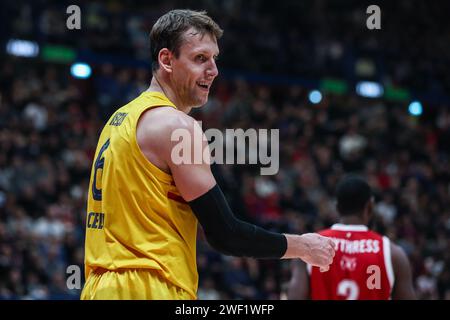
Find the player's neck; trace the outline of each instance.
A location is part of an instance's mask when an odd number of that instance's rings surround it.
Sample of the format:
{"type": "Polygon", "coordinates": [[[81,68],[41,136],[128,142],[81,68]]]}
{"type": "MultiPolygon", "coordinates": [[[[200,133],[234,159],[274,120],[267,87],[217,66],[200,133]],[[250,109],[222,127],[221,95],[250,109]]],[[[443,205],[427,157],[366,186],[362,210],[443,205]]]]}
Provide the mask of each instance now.
{"type": "Polygon", "coordinates": [[[361,217],[357,216],[347,216],[345,217],[341,217],[340,222],[341,223],[347,225],[367,225],[363,219],[361,217]]]}
{"type": "Polygon", "coordinates": [[[159,79],[155,76],[152,77],[151,83],[147,91],[159,92],[165,95],[177,108],[179,110],[187,114],[191,111],[192,108],[190,107],[183,106],[182,104],[177,97],[177,96],[174,90],[167,84],[161,79],[159,79]]]}

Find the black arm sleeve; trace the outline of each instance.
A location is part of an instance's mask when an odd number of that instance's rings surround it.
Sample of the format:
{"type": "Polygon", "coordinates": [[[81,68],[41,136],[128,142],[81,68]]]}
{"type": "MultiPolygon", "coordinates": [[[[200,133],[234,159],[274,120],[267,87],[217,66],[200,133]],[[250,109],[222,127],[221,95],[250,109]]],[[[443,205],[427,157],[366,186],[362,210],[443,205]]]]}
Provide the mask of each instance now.
{"type": "Polygon", "coordinates": [[[247,223],[236,218],[229,207],[227,202],[219,186],[216,184],[212,189],[200,197],[189,202],[189,204],[204,230],[207,241],[213,248],[226,255],[239,256],[244,256],[258,258],[280,258],[285,254],[287,247],[287,240],[284,235],[267,231],[257,226],[247,223]]]}

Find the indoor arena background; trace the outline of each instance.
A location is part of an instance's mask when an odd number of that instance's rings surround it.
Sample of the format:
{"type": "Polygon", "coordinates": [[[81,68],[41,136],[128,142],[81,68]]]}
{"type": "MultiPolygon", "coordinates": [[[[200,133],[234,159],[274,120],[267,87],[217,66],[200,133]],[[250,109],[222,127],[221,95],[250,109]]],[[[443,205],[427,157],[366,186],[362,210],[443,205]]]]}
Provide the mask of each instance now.
{"type": "MultiPolygon", "coordinates": [[[[368,3],[357,1],[241,1],[237,0],[157,1],[35,1],[5,0],[0,8],[0,299],[79,299],[80,290],[66,286],[74,266],[79,267],[82,275],[86,199],[92,160],[100,130],[113,111],[146,90],[150,82],[149,30],[159,16],[173,8],[205,9],[226,32],[220,42],[219,74],[207,105],[193,114],[203,122],[203,128],[276,128],[280,130],[280,171],[274,176],[262,176],[255,165],[214,165],[213,171],[233,210],[240,218],[280,232],[300,233],[328,227],[337,220],[333,192],[337,181],[347,172],[356,172],[368,179],[376,194],[376,230],[388,236],[405,250],[412,265],[414,285],[419,299],[450,299],[450,25],[448,21],[450,2],[401,0],[377,3],[381,10],[381,29],[369,30],[366,24],[368,3]],[[81,29],[68,30],[66,7],[75,3],[81,8],[81,29]]],[[[211,250],[199,229],[198,241],[199,299],[281,299],[290,277],[290,262],[227,257],[211,250]]]]}

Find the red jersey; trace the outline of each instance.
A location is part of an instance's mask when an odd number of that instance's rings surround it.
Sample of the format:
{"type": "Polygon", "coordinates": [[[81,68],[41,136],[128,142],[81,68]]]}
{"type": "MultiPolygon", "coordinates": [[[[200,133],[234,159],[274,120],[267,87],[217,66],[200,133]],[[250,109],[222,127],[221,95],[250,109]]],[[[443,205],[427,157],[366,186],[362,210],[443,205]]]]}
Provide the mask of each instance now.
{"type": "Polygon", "coordinates": [[[310,287],[311,299],[316,300],[389,300],[394,282],[394,276],[390,248],[390,242],[388,238],[370,230],[364,225],[351,225],[335,224],[330,228],[317,233],[332,238],[335,243],[336,253],[328,272],[320,272],[319,268],[307,265],[308,272],[310,277],[310,287]]]}

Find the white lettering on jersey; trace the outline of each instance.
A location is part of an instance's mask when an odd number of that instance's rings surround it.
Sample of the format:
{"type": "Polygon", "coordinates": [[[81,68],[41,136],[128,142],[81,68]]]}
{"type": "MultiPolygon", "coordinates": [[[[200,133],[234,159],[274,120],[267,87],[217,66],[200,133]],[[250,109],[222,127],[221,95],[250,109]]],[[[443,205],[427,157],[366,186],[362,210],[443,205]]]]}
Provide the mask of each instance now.
{"type": "Polygon", "coordinates": [[[378,253],[380,250],[380,245],[379,240],[369,239],[354,240],[350,240],[335,238],[331,238],[335,243],[335,249],[344,253],[348,254],[369,253],[378,253]]]}

